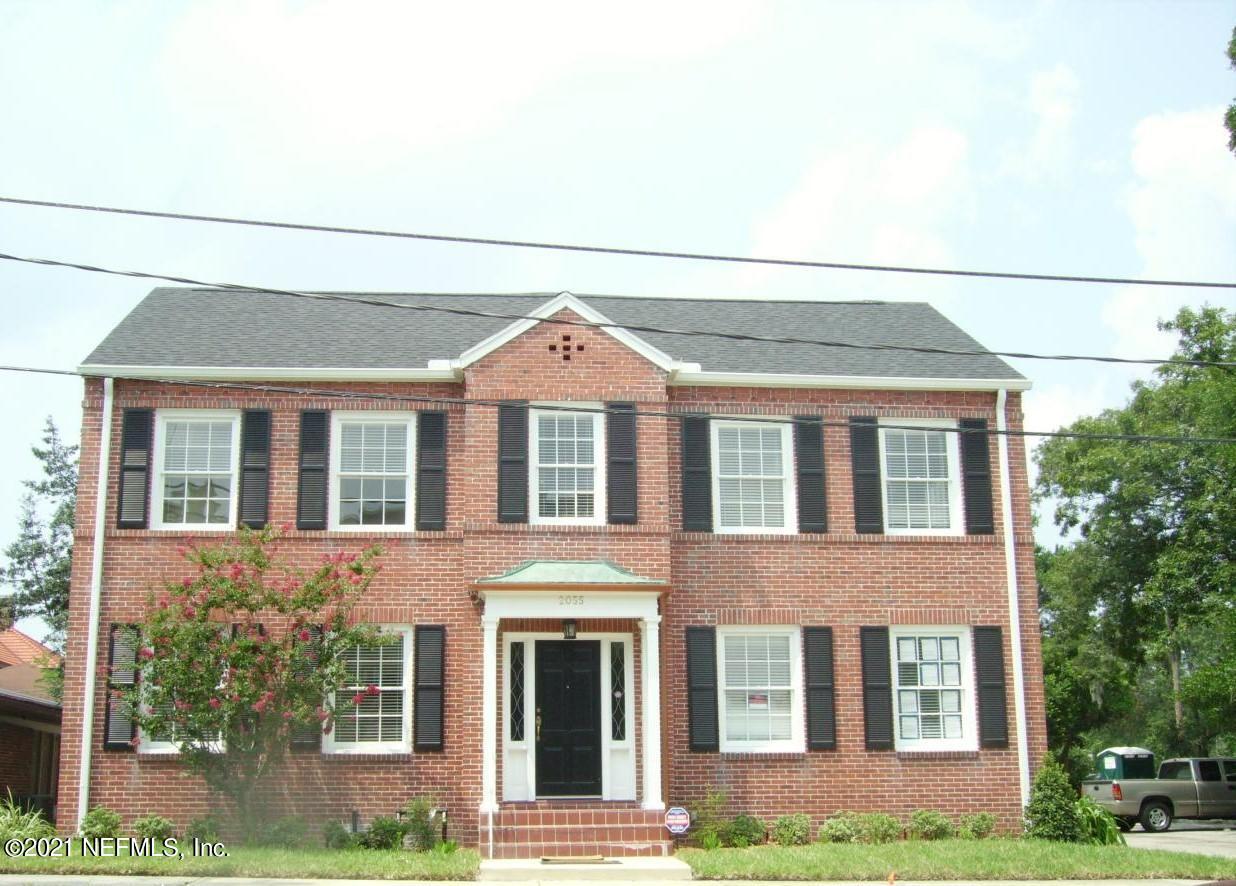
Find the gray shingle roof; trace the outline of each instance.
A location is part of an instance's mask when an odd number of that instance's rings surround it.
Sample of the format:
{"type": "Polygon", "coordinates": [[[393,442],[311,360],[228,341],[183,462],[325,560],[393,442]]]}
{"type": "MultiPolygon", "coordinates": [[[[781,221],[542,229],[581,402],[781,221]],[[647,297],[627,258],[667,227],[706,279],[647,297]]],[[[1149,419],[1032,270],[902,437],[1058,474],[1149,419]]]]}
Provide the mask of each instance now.
{"type": "MultiPolygon", "coordinates": [[[[508,326],[514,321],[299,298],[266,293],[186,288],[155,288],[84,361],[86,365],[166,367],[373,368],[424,368],[430,359],[449,359],[508,326]]],[[[886,344],[982,350],[982,346],[927,303],[719,300],[576,295],[616,323],[725,332],[832,339],[861,344],[886,344]]],[[[699,363],[705,371],[920,378],[1021,379],[1021,375],[995,355],[962,356],[751,342],[656,333],[635,334],[677,360],[699,363]]],[[[374,294],[378,298],[402,303],[460,307],[507,314],[530,314],[557,294],[374,294]]]]}

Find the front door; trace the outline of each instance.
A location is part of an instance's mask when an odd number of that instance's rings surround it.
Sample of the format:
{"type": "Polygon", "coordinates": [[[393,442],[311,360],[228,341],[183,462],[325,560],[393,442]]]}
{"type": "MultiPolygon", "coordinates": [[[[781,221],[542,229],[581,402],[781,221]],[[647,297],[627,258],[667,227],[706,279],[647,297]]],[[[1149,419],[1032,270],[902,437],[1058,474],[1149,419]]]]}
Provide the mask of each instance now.
{"type": "Polygon", "coordinates": [[[538,640],[535,644],[536,676],[535,738],[536,742],[536,791],[538,797],[569,796],[599,796],[602,792],[601,755],[600,641],[556,641],[538,640]]]}

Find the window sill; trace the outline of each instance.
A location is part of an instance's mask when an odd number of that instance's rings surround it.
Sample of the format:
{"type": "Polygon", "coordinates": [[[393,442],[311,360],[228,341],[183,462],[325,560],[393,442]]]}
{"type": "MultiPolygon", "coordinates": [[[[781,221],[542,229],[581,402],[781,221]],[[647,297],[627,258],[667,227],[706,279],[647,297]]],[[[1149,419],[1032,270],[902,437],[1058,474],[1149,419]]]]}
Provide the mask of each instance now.
{"type": "Polygon", "coordinates": [[[816,545],[823,544],[857,544],[936,545],[995,546],[1004,543],[1001,535],[920,535],[916,534],[848,533],[833,532],[823,533],[743,533],[688,531],[677,529],[671,532],[673,541],[696,542],[714,541],[731,542],[816,545]]]}
{"type": "Polygon", "coordinates": [[[378,751],[361,753],[355,752],[324,751],[319,756],[325,762],[337,763],[356,762],[360,763],[367,762],[412,762],[413,754],[406,750],[383,752],[378,751]]]}
{"type": "Polygon", "coordinates": [[[975,760],[979,759],[979,751],[975,749],[965,750],[896,750],[896,756],[897,760],[916,761],[942,761],[975,760]]]}
{"type": "Polygon", "coordinates": [[[729,760],[746,760],[762,762],[767,762],[783,760],[804,760],[807,755],[805,750],[771,750],[767,751],[724,749],[720,751],[721,756],[729,760]]]}

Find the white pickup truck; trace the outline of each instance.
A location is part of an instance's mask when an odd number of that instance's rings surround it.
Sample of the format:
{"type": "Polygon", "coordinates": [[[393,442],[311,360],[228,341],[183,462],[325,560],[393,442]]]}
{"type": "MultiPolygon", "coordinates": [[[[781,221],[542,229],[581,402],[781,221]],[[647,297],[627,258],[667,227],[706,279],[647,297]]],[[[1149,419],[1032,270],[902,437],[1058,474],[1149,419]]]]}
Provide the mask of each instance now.
{"type": "Polygon", "coordinates": [[[1168,830],[1175,819],[1236,819],[1236,758],[1177,758],[1162,762],[1155,779],[1088,779],[1082,783],[1082,792],[1114,815],[1123,829],[1128,830],[1138,821],[1146,831],[1158,832],[1168,830]]]}

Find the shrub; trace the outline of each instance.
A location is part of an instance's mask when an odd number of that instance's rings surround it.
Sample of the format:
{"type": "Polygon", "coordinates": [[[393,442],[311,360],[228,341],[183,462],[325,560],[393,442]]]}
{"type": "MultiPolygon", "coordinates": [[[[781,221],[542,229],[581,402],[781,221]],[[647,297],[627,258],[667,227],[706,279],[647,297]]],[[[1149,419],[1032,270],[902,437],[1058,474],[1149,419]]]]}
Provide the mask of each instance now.
{"type": "Polygon", "coordinates": [[[150,813],[134,821],[132,826],[133,832],[136,836],[161,841],[174,835],[174,825],[172,821],[156,814],[150,813]]]}
{"type": "Polygon", "coordinates": [[[291,848],[304,848],[311,844],[307,822],[297,817],[284,817],[263,824],[253,836],[251,842],[258,846],[291,848]]]}
{"type": "Polygon", "coordinates": [[[808,815],[800,813],[780,817],[775,821],[772,831],[772,839],[781,846],[800,845],[807,844],[810,840],[811,821],[808,815]]]}
{"type": "Polygon", "coordinates": [[[722,834],[726,826],[724,815],[727,803],[727,796],[723,790],[711,789],[704,797],[692,804],[691,817],[691,833],[695,842],[704,849],[714,849],[720,847],[722,834]]]}
{"type": "Polygon", "coordinates": [[[894,816],[883,813],[867,813],[856,818],[857,830],[857,842],[868,844],[882,844],[896,841],[901,837],[903,828],[901,822],[894,816]]]}
{"type": "Polygon", "coordinates": [[[1030,801],[1025,812],[1026,835],[1031,837],[1064,842],[1080,842],[1083,835],[1081,818],[1077,805],[1077,793],[1072,787],[1064,770],[1057,762],[1046,761],[1036,775],[1032,787],[1030,801]]]}
{"type": "Polygon", "coordinates": [[[113,838],[119,836],[121,819],[119,814],[105,807],[99,806],[88,811],[82,822],[81,828],[82,836],[90,838],[113,838]]]}
{"type": "Polygon", "coordinates": [[[338,820],[330,820],[323,828],[323,840],[326,847],[332,849],[346,849],[357,845],[356,835],[349,830],[338,820]]]}
{"type": "Polygon", "coordinates": [[[821,825],[817,836],[821,842],[834,843],[856,843],[860,834],[859,820],[855,813],[840,811],[821,825]]]}
{"type": "Polygon", "coordinates": [[[217,820],[210,815],[189,821],[185,829],[184,835],[186,839],[196,839],[202,842],[219,842],[221,829],[217,820]]]}
{"type": "Polygon", "coordinates": [[[740,814],[733,819],[726,827],[722,837],[725,844],[738,848],[743,848],[764,843],[767,835],[767,827],[764,822],[750,815],[740,814]]]}
{"type": "Polygon", "coordinates": [[[438,806],[437,800],[430,796],[421,796],[408,801],[403,810],[403,823],[406,833],[411,837],[412,847],[418,851],[426,851],[434,848],[439,843],[439,834],[430,813],[438,806]]]}
{"type": "Polygon", "coordinates": [[[1081,842],[1100,845],[1125,845],[1126,841],[1113,815],[1086,796],[1080,796],[1076,799],[1075,806],[1080,824],[1081,842]]]}
{"type": "Polygon", "coordinates": [[[911,839],[924,840],[936,840],[952,838],[956,833],[953,823],[942,813],[935,810],[915,810],[910,817],[909,832],[911,839]]]}
{"type": "Polygon", "coordinates": [[[38,810],[28,810],[16,803],[10,792],[5,800],[0,803],[0,844],[11,839],[35,839],[55,836],[55,829],[46,820],[38,810]]]}
{"type": "Polygon", "coordinates": [[[989,812],[980,812],[960,816],[958,836],[964,839],[972,839],[979,840],[990,836],[994,831],[997,821],[996,816],[989,812]]]}
{"type": "Polygon", "coordinates": [[[406,825],[398,819],[390,816],[377,816],[371,822],[368,830],[361,834],[357,839],[358,844],[366,848],[388,850],[401,848],[404,838],[407,833],[406,825]]]}

